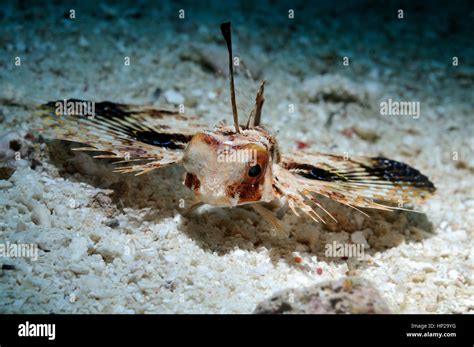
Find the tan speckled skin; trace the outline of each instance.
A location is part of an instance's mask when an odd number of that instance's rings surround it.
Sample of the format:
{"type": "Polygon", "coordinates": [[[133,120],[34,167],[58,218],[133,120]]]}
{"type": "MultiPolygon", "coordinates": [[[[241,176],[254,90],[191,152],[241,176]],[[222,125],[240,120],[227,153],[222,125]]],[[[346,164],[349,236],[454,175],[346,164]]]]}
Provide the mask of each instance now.
{"type": "Polygon", "coordinates": [[[262,128],[245,129],[240,133],[235,133],[232,128],[224,127],[211,131],[199,132],[194,136],[184,151],[183,160],[183,165],[187,173],[185,181],[185,185],[194,191],[199,200],[210,205],[228,207],[261,201],[268,202],[275,198],[272,187],[273,179],[272,167],[277,153],[275,139],[262,128]],[[222,153],[224,149],[238,156],[247,157],[251,159],[247,161],[229,160],[223,160],[222,153]],[[257,163],[262,170],[254,178],[249,175],[250,168],[257,163]]]}

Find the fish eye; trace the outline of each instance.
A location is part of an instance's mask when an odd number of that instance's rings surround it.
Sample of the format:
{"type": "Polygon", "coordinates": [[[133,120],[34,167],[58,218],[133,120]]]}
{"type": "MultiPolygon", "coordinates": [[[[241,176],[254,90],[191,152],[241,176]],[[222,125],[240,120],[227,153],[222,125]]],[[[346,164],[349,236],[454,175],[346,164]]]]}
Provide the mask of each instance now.
{"type": "Polygon", "coordinates": [[[250,177],[254,177],[258,176],[261,172],[261,168],[259,164],[258,164],[251,167],[250,168],[248,174],[250,177]]]}

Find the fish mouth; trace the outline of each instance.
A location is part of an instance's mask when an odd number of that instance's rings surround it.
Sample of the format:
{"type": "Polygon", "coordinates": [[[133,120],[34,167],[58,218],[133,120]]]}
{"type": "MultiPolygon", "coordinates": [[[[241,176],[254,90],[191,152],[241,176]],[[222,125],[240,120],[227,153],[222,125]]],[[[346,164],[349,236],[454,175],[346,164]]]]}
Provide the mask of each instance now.
{"type": "Polygon", "coordinates": [[[229,198],[225,197],[221,197],[209,196],[205,197],[201,196],[199,196],[201,202],[202,202],[215,207],[235,207],[236,205],[229,198]]]}
{"type": "Polygon", "coordinates": [[[206,189],[202,186],[201,182],[197,176],[191,173],[186,173],[184,183],[186,187],[193,191],[196,197],[199,201],[212,206],[219,207],[232,207],[237,205],[238,199],[231,198],[224,193],[206,189]]]}
{"type": "Polygon", "coordinates": [[[196,197],[202,202],[215,207],[234,207],[238,205],[238,199],[232,198],[224,194],[212,192],[203,192],[201,189],[195,192],[196,197]]]}

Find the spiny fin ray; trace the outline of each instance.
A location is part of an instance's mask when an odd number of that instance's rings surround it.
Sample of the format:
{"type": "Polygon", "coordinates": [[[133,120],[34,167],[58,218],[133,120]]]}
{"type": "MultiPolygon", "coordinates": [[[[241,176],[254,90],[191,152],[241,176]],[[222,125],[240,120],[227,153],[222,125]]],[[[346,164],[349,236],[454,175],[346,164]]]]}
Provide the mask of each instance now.
{"type": "Polygon", "coordinates": [[[388,211],[395,210],[409,210],[404,204],[420,204],[437,189],[427,177],[408,165],[400,162],[381,157],[370,158],[366,157],[350,158],[320,153],[308,153],[300,152],[283,156],[275,171],[275,191],[277,195],[286,196],[289,200],[290,206],[296,215],[296,209],[306,212],[315,213],[312,205],[322,208],[324,212],[334,219],[318,202],[311,198],[311,194],[321,195],[355,209],[367,216],[360,208],[368,208],[388,211]]]}

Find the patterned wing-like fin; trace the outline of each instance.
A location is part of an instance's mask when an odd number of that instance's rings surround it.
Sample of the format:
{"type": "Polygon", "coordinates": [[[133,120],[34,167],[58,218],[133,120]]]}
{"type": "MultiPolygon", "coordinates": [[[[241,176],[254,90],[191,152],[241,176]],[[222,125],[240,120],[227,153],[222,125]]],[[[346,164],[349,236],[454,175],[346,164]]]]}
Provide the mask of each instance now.
{"type": "Polygon", "coordinates": [[[370,158],[366,157],[349,158],[321,153],[297,153],[288,155],[283,155],[280,163],[275,170],[275,180],[274,185],[277,195],[287,196],[292,209],[297,215],[297,209],[302,210],[316,220],[323,221],[312,206],[317,206],[334,219],[314,198],[314,193],[321,195],[356,209],[358,207],[385,210],[404,209],[405,204],[418,204],[435,191],[433,183],[424,175],[417,170],[403,163],[381,157],[370,158]]]}
{"type": "MultiPolygon", "coordinates": [[[[103,102],[93,104],[93,114],[75,114],[73,108],[64,114],[57,114],[60,103],[64,104],[64,100],[41,105],[38,109],[38,114],[43,121],[42,133],[47,138],[63,140],[81,143],[88,146],[74,149],[108,153],[95,156],[97,158],[104,158],[121,159],[115,164],[123,164],[114,171],[125,173],[133,172],[139,175],[167,165],[179,162],[185,147],[195,133],[206,128],[196,117],[149,107],[103,102]]],[[[70,99],[66,102],[76,106],[83,104],[85,108],[88,102],[70,99]]]]}

